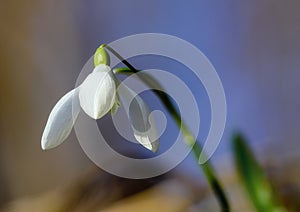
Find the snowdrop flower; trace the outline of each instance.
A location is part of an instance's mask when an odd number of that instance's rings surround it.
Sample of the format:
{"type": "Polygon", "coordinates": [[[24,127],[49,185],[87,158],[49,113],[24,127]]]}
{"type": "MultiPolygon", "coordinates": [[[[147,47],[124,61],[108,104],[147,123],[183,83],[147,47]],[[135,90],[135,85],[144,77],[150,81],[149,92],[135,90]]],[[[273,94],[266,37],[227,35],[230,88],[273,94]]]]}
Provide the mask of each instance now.
{"type": "Polygon", "coordinates": [[[92,73],[88,75],[81,85],[64,95],[57,103],[52,110],[50,114],[43,133],[41,141],[41,146],[43,150],[51,149],[61,144],[69,135],[81,108],[87,115],[96,120],[101,118],[110,111],[114,113],[120,105],[118,95],[123,96],[125,110],[128,116],[134,132],[134,135],[138,142],[151,151],[156,152],[158,148],[158,138],[156,129],[154,125],[154,121],[149,117],[150,111],[142,99],[130,89],[124,85],[117,91],[117,86],[121,85],[111,69],[107,64],[109,64],[109,56],[101,45],[95,53],[94,60],[95,67],[92,73]]]}
{"type": "Polygon", "coordinates": [[[79,111],[79,107],[75,107],[73,112],[73,101],[77,100],[74,98],[78,98],[78,94],[79,88],[72,90],[63,96],[57,103],[52,110],[50,114],[42,136],[41,142],[41,146],[43,150],[54,148],[60,144],[67,138],[70,133],[72,129],[74,120],[77,118],[79,111]]]}
{"type": "Polygon", "coordinates": [[[91,74],[89,74],[80,87],[79,96],[80,104],[85,113],[94,119],[99,119],[109,112],[115,102],[116,98],[116,84],[114,79],[113,74],[109,66],[102,64],[97,66],[91,74]]]}
{"type": "Polygon", "coordinates": [[[158,135],[157,130],[155,126],[155,123],[152,116],[150,116],[150,110],[144,102],[140,96],[139,96],[132,90],[123,84],[119,84],[118,87],[118,94],[120,95],[121,101],[129,118],[132,128],[134,132],[134,136],[138,142],[142,144],[146,148],[154,152],[158,151],[158,135]]]}

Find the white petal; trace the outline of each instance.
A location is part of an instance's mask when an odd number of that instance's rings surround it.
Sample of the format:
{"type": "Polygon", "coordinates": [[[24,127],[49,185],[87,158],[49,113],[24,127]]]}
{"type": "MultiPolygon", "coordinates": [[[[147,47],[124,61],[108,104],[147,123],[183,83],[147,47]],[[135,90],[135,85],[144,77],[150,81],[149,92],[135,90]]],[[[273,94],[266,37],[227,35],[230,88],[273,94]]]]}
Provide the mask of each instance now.
{"type": "Polygon", "coordinates": [[[50,114],[43,133],[41,141],[41,146],[43,150],[50,149],[55,147],[59,145],[67,138],[71,131],[74,123],[78,115],[79,111],[79,106],[75,105],[77,101],[79,88],[75,88],[63,96],[57,103],[52,110],[50,114]],[[74,101],[74,107],[72,106],[74,101]]]}
{"type": "Polygon", "coordinates": [[[150,115],[150,111],[148,107],[144,102],[140,96],[123,84],[118,87],[118,92],[120,95],[122,101],[122,105],[123,105],[129,117],[130,122],[133,129],[136,140],[146,148],[154,152],[158,150],[159,143],[157,130],[153,119],[150,115]]]}
{"type": "Polygon", "coordinates": [[[115,102],[116,94],[116,88],[114,79],[111,71],[109,66],[105,65],[98,65],[91,74],[89,74],[80,87],[79,96],[80,105],[87,115],[94,119],[98,119],[104,116],[112,107],[115,102]]]}

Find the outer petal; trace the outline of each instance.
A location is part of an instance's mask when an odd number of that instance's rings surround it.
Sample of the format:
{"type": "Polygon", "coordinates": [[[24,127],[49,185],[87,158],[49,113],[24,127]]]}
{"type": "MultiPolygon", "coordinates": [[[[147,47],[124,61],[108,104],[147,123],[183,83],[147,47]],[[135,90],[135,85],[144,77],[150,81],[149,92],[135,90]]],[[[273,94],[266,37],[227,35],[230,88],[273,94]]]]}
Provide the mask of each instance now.
{"type": "Polygon", "coordinates": [[[104,116],[112,107],[115,102],[116,94],[116,88],[114,79],[111,71],[109,66],[105,65],[98,65],[91,74],[89,74],[80,87],[79,97],[80,105],[87,115],[94,119],[98,119],[104,116]]]}
{"type": "Polygon", "coordinates": [[[78,104],[78,92],[79,88],[75,88],[63,96],[57,103],[52,110],[50,114],[43,133],[41,141],[41,146],[43,150],[50,149],[55,147],[61,144],[69,135],[72,129],[74,122],[78,116],[79,110],[79,106],[74,105],[73,108],[73,102],[78,104]]]}
{"type": "Polygon", "coordinates": [[[154,152],[158,150],[159,143],[157,129],[155,123],[153,119],[150,115],[150,111],[148,107],[139,95],[138,95],[132,90],[123,84],[120,84],[118,88],[118,92],[120,95],[122,101],[122,105],[123,105],[129,117],[130,122],[134,132],[134,135],[138,142],[148,149],[154,152]]]}

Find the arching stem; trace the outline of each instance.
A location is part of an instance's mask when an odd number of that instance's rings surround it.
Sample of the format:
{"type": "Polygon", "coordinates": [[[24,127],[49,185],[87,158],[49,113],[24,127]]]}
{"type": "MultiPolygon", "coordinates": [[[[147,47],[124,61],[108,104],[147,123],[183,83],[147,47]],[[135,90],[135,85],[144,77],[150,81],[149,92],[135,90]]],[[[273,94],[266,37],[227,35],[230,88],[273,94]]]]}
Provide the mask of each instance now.
{"type": "MultiPolygon", "coordinates": [[[[194,137],[182,119],[180,115],[172,102],[170,98],[165,92],[161,91],[163,89],[152,76],[145,73],[144,74],[145,77],[139,77],[144,83],[150,87],[156,87],[160,86],[161,90],[152,90],[158,97],[162,102],[168,111],[171,115],[178,127],[180,129],[186,140],[187,145],[189,145],[192,149],[192,151],[198,162],[202,150],[202,146],[194,137]]],[[[198,163],[199,167],[203,170],[205,176],[210,186],[213,190],[220,205],[223,212],[230,212],[230,206],[224,191],[209,160],[203,164],[198,163]]],[[[126,74],[128,75],[140,72],[141,71],[134,68],[134,67],[111,47],[107,45],[102,45],[113,54],[129,68],[118,68],[114,69],[115,73],[126,74]]]]}

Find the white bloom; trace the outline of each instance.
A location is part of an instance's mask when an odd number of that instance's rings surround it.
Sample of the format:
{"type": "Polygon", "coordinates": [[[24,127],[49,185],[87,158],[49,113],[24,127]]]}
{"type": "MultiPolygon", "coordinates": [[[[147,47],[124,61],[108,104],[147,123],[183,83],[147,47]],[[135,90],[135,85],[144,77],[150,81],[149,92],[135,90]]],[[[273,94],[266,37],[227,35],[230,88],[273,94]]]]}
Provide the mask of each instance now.
{"type": "Polygon", "coordinates": [[[73,100],[78,97],[78,88],[72,90],[63,96],[57,103],[52,110],[50,114],[42,136],[41,142],[41,146],[43,150],[50,149],[55,147],[59,145],[67,138],[70,133],[73,126],[73,123],[77,117],[79,112],[79,107],[75,106],[73,112],[73,100]]]}
{"type": "Polygon", "coordinates": [[[109,66],[103,65],[98,65],[91,74],[89,74],[80,87],[79,96],[80,104],[85,113],[87,113],[91,118],[98,119],[104,116],[111,109],[115,102],[116,96],[116,87],[114,79],[112,75],[113,75],[109,66]]]}
{"type": "Polygon", "coordinates": [[[118,91],[121,97],[122,103],[129,118],[136,140],[146,148],[154,152],[158,151],[158,134],[155,126],[155,122],[150,115],[150,111],[148,107],[144,102],[141,97],[132,90],[123,84],[119,84],[118,91]]]}
{"type": "MultiPolygon", "coordinates": [[[[98,119],[102,117],[110,111],[115,112],[119,104],[118,94],[116,91],[116,85],[118,83],[109,66],[102,64],[95,67],[94,71],[90,74],[87,77],[80,86],[72,90],[61,98],[54,107],[50,114],[44,131],[42,137],[41,145],[43,150],[54,148],[63,142],[69,135],[79,112],[79,104],[85,113],[93,119],[98,119]]],[[[119,91],[120,97],[124,97],[125,107],[134,132],[134,135],[138,142],[151,151],[156,152],[158,148],[158,141],[157,132],[152,119],[149,119],[150,110],[145,104],[142,99],[131,90],[125,86],[119,91]]]]}

